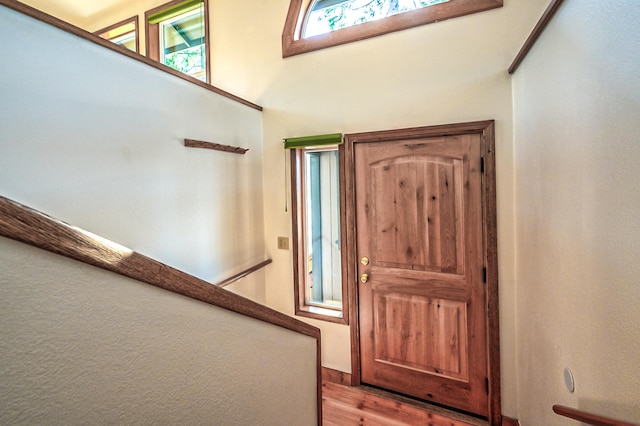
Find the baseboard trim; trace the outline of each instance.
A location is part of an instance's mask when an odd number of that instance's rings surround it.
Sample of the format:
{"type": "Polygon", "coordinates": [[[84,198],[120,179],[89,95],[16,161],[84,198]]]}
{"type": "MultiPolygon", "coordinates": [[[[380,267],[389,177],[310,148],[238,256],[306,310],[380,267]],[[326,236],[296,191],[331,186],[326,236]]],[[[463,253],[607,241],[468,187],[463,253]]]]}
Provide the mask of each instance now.
{"type": "Polygon", "coordinates": [[[338,370],[322,367],[322,377],[323,381],[325,381],[333,383],[347,386],[351,386],[351,374],[343,372],[338,370]]]}
{"type": "Polygon", "coordinates": [[[502,426],[520,426],[519,422],[517,419],[513,419],[505,416],[502,416],[502,426]]]}

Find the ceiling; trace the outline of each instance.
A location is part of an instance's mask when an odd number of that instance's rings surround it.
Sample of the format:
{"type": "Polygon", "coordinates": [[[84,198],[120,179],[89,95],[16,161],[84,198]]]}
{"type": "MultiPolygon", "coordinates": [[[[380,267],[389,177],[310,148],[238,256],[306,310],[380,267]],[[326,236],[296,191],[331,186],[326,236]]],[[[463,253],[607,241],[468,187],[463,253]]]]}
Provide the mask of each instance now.
{"type": "Polygon", "coordinates": [[[77,21],[83,21],[90,17],[109,9],[115,8],[120,5],[131,3],[131,0],[21,0],[22,2],[45,12],[54,16],[69,20],[73,18],[77,21]]]}

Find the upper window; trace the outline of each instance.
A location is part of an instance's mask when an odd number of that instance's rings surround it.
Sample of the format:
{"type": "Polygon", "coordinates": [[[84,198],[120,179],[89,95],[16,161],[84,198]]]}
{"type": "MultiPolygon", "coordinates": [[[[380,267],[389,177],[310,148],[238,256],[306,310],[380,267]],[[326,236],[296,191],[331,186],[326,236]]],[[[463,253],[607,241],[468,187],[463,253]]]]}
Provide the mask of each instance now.
{"type": "Polygon", "coordinates": [[[97,35],[103,38],[125,47],[135,52],[139,52],[138,21],[138,16],[136,16],[108,27],[96,32],[97,35]]]}
{"type": "Polygon", "coordinates": [[[208,25],[206,0],[179,0],[168,3],[145,13],[147,24],[147,56],[160,62],[172,68],[205,82],[209,82],[208,25]]]}
{"type": "Polygon", "coordinates": [[[282,37],[283,57],[295,55],[364,39],[388,33],[502,6],[503,0],[291,0],[282,37]]]}
{"type": "Polygon", "coordinates": [[[450,0],[316,0],[310,9],[303,27],[303,38],[307,38],[367,22],[382,19],[394,15],[449,1],[450,0]]]}
{"type": "MultiPolygon", "coordinates": [[[[343,323],[347,323],[346,288],[343,284],[343,256],[340,199],[340,151],[338,146],[334,145],[327,146],[316,140],[299,142],[300,138],[286,140],[286,147],[291,148],[293,237],[295,311],[297,315],[343,323]]],[[[328,136],[341,141],[341,134],[336,134],[328,136]]]]}

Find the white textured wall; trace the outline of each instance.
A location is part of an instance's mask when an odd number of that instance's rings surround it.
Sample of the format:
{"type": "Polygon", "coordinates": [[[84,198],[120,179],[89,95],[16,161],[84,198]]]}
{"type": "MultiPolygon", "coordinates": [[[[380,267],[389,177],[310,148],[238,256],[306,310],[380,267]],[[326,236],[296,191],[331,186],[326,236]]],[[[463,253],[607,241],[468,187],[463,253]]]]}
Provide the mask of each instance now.
{"type": "MultiPolygon", "coordinates": [[[[281,36],[289,0],[275,0],[242,2],[217,0],[212,2],[213,56],[213,83],[221,87],[242,94],[264,106],[264,174],[266,243],[274,262],[267,270],[267,304],[293,315],[293,292],[291,252],[277,249],[277,236],[291,236],[290,210],[285,211],[285,202],[289,197],[286,161],[281,138],[333,132],[356,132],[491,119],[496,119],[497,179],[503,394],[503,409],[507,415],[516,416],[515,345],[513,146],[511,80],[506,70],[547,4],[548,0],[508,0],[503,8],[395,33],[359,42],[285,59],[281,59],[281,36]]],[[[323,332],[323,362],[325,366],[348,372],[351,368],[349,330],[347,326],[309,320],[323,332]]]]}
{"type": "Polygon", "coordinates": [[[562,420],[551,412],[552,404],[560,404],[640,423],[640,201],[640,58],[640,10],[637,1],[607,2],[596,0],[567,0],[514,76],[516,203],[518,396],[519,418],[523,426],[575,424],[572,420],[562,420]],[[563,370],[569,366],[575,377],[576,393],[570,394],[563,383],[563,370]]]}
{"type": "MultiPolygon", "coordinates": [[[[355,132],[490,119],[496,119],[496,136],[498,184],[498,215],[503,395],[503,412],[513,416],[517,415],[516,390],[515,284],[513,140],[511,82],[506,70],[547,5],[549,0],[508,0],[503,8],[286,59],[281,58],[281,34],[290,0],[271,0],[244,2],[225,0],[210,0],[212,71],[213,84],[265,106],[263,117],[264,158],[264,214],[267,251],[275,262],[266,269],[266,288],[264,296],[269,306],[293,315],[293,289],[291,252],[277,249],[277,236],[291,236],[290,209],[285,208],[289,198],[288,167],[281,144],[284,137],[333,132],[355,132]]],[[[323,365],[347,372],[351,369],[349,327],[306,319],[323,330],[323,365]]],[[[91,25],[96,29],[132,15],[155,0],[141,0],[135,5],[108,18],[93,16],[91,25]]]]}
{"type": "Polygon", "coordinates": [[[0,237],[0,424],[7,425],[274,425],[316,425],[316,341],[312,338],[270,325],[87,265],[0,237]]]}
{"type": "MultiPolygon", "coordinates": [[[[109,239],[208,281],[223,279],[263,260],[265,256],[262,191],[262,123],[261,112],[222,97],[195,85],[103,48],[0,7],[0,38],[11,41],[5,51],[9,66],[0,66],[0,194],[109,239]],[[249,148],[245,155],[183,147],[184,137],[249,148]]],[[[253,299],[264,300],[263,280],[246,290],[253,299]]]]}

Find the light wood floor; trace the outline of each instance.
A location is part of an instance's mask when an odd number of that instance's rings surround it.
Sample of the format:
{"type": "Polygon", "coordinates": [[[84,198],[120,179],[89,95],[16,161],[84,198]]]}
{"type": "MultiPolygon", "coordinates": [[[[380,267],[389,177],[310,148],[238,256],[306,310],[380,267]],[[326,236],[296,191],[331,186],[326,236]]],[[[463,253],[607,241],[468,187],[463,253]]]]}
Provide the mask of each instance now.
{"type": "Polygon", "coordinates": [[[324,380],[322,397],[323,401],[323,426],[349,426],[353,425],[368,426],[374,425],[383,426],[419,425],[424,426],[485,426],[489,424],[483,421],[406,398],[368,387],[349,387],[324,380]]]}

